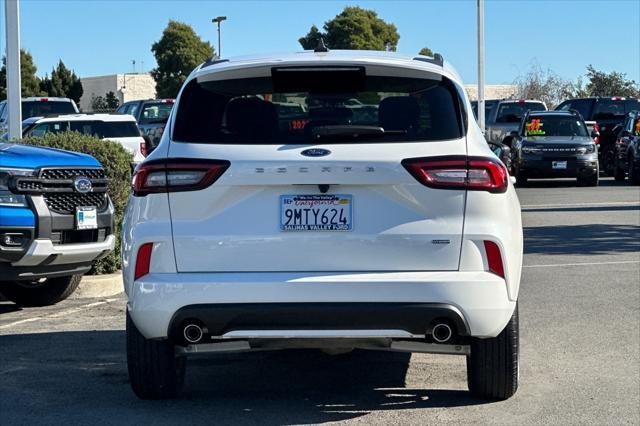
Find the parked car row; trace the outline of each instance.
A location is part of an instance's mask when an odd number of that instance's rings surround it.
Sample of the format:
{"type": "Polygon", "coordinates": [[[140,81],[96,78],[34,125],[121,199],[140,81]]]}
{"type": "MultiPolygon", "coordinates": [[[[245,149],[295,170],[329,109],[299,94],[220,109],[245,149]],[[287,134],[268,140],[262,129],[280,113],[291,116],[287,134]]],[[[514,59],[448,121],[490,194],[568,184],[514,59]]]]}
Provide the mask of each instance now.
{"type": "MultiPolygon", "coordinates": [[[[91,268],[92,263],[106,255],[113,249],[115,240],[114,208],[107,193],[107,179],[101,165],[92,157],[86,154],[10,143],[0,141],[0,292],[9,299],[24,306],[46,305],[55,303],[71,295],[80,281],[81,276],[91,268]]],[[[125,114],[81,114],[72,100],[65,98],[22,98],[22,137],[40,137],[47,134],[74,131],[118,143],[131,153],[132,171],[153,147],[150,135],[160,136],[174,100],[151,100],[132,102],[123,105],[125,114]]],[[[7,102],[0,103],[0,134],[5,133],[1,138],[7,141],[7,102]]]]}
{"type": "MultiPolygon", "coordinates": [[[[555,112],[567,112],[577,120],[572,131],[565,127],[566,137],[573,135],[576,143],[584,143],[579,141],[585,132],[593,140],[598,161],[598,169],[619,180],[624,180],[628,174],[636,183],[638,155],[636,128],[637,115],[640,110],[640,104],[637,99],[621,97],[592,97],[564,101],[556,107],[555,112]]],[[[571,159],[566,169],[560,169],[564,164],[564,159],[543,155],[548,167],[557,166],[546,173],[540,169],[524,171],[523,154],[530,155],[531,149],[524,153],[512,144],[524,137],[537,138],[537,143],[542,143],[551,137],[556,138],[561,135],[540,134],[536,136],[526,134],[526,119],[536,119],[557,120],[562,115],[546,114],[532,114],[548,110],[543,102],[534,100],[485,100],[486,129],[485,137],[490,146],[515,175],[519,175],[520,184],[525,184],[530,177],[550,177],[573,176],[578,177],[581,184],[594,185],[598,182],[584,178],[585,171],[572,171],[574,165],[580,165],[582,160],[577,157],[571,159]]],[[[472,102],[473,112],[477,119],[477,102],[472,102]]],[[[589,163],[593,153],[589,153],[589,163]]],[[[559,153],[559,147],[554,152],[559,153]]]]}

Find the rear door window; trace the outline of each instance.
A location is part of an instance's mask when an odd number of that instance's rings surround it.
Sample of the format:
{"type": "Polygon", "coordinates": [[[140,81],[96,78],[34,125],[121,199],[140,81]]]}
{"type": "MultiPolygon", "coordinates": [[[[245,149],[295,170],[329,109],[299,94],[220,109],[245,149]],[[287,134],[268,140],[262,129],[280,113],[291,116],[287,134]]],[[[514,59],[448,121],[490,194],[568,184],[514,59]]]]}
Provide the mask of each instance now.
{"type": "Polygon", "coordinates": [[[144,124],[161,123],[166,122],[169,116],[173,106],[173,103],[165,102],[155,102],[153,103],[145,103],[143,106],[142,112],[139,120],[140,124],[144,124]]]}
{"type": "Polygon", "coordinates": [[[96,136],[100,138],[113,138],[132,137],[141,136],[135,122],[129,121],[115,122],[95,121],[72,121],[70,124],[70,131],[77,131],[84,134],[96,136]]]}
{"type": "Polygon", "coordinates": [[[179,102],[173,139],[179,142],[226,144],[301,144],[430,141],[461,138],[464,133],[460,102],[455,86],[447,79],[437,80],[396,77],[366,76],[363,68],[352,67],[345,71],[338,67],[327,69],[317,67],[312,70],[272,71],[272,77],[215,81],[198,83],[195,79],[186,86],[179,102]]]}
{"type": "Polygon", "coordinates": [[[31,117],[36,117],[57,114],[73,114],[77,112],[71,102],[59,101],[22,101],[22,118],[25,119],[31,117]]]}
{"type": "Polygon", "coordinates": [[[28,132],[28,136],[39,137],[43,136],[47,133],[60,133],[69,130],[69,123],[65,121],[61,121],[59,122],[49,122],[37,124],[28,132]]]}
{"type": "Polygon", "coordinates": [[[588,120],[591,115],[591,108],[593,103],[593,99],[576,99],[570,102],[570,109],[574,109],[582,115],[583,119],[588,120]]]}
{"type": "Polygon", "coordinates": [[[542,111],[546,110],[544,104],[537,102],[508,102],[504,103],[500,103],[496,119],[496,123],[519,123],[524,115],[528,111],[542,111]]]}

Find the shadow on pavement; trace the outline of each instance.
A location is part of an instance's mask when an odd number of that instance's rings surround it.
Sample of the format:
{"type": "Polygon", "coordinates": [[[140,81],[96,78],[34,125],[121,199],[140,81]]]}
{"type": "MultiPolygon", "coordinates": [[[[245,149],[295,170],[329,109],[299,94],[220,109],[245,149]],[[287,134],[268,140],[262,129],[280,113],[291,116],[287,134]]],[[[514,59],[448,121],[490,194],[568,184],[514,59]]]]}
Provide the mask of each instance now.
{"type": "Polygon", "coordinates": [[[640,252],[640,227],[632,225],[587,224],[585,225],[565,225],[530,227],[524,229],[524,254],[536,253],[551,254],[585,254],[589,255],[598,254],[640,252]]]}
{"type": "Polygon", "coordinates": [[[373,411],[465,406],[484,403],[470,397],[466,391],[418,389],[405,388],[405,378],[410,358],[410,354],[372,351],[355,351],[351,354],[332,357],[313,350],[263,352],[221,355],[210,358],[190,360],[188,364],[185,391],[180,399],[172,401],[141,401],[135,397],[129,387],[125,359],[125,336],[123,331],[98,331],[94,332],[69,332],[0,336],[0,410],[6,423],[70,423],[85,424],[97,423],[140,424],[214,423],[221,424],[252,423],[266,424],[319,423],[357,418],[373,411]]]}

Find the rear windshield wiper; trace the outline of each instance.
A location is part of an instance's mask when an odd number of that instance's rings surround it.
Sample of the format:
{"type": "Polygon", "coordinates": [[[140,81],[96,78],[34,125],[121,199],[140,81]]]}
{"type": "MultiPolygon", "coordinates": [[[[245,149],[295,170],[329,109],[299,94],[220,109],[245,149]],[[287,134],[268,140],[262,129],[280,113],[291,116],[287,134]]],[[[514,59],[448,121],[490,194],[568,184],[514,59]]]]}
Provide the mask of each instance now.
{"type": "Polygon", "coordinates": [[[406,134],[406,130],[401,130],[387,131],[383,128],[378,126],[358,125],[325,125],[323,126],[318,126],[313,128],[311,133],[313,139],[329,138],[336,137],[346,137],[357,138],[361,136],[374,136],[394,134],[406,134]]]}

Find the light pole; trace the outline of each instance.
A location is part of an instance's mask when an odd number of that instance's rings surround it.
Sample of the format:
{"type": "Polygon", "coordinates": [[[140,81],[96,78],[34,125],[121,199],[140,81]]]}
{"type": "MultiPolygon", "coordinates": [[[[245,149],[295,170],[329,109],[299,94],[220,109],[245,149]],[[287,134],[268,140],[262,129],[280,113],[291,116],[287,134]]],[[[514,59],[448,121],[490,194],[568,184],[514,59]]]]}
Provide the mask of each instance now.
{"type": "Polygon", "coordinates": [[[483,135],[485,132],[485,95],[484,91],[485,87],[484,68],[484,0],[477,0],[477,14],[478,48],[478,101],[477,99],[478,122],[483,135]]]}
{"type": "Polygon", "coordinates": [[[21,86],[20,63],[20,47],[19,24],[19,4],[18,0],[5,0],[5,7],[6,39],[6,68],[8,123],[8,134],[9,140],[21,138],[22,134],[21,119],[22,121],[21,106],[21,86]]]}
{"type": "Polygon", "coordinates": [[[213,19],[212,18],[212,23],[217,23],[218,46],[218,57],[221,57],[221,32],[220,28],[221,22],[227,20],[227,16],[219,16],[213,19]]]}

